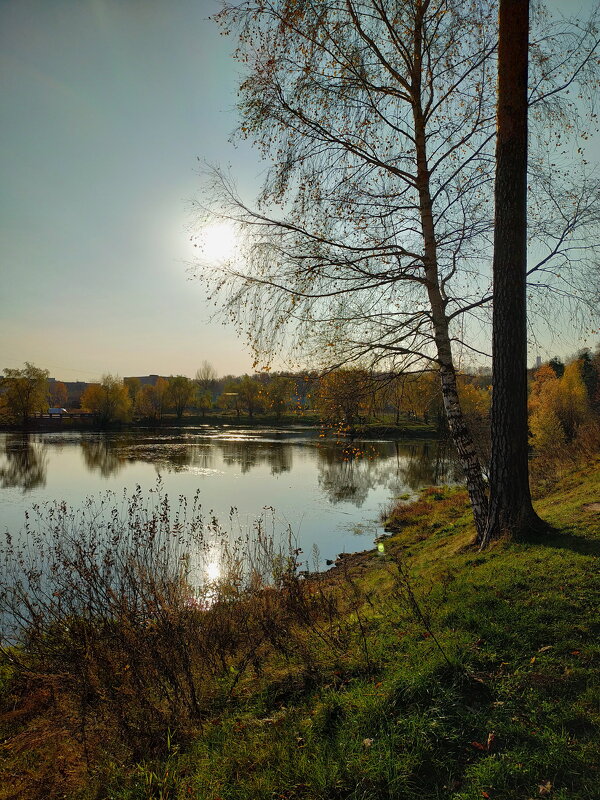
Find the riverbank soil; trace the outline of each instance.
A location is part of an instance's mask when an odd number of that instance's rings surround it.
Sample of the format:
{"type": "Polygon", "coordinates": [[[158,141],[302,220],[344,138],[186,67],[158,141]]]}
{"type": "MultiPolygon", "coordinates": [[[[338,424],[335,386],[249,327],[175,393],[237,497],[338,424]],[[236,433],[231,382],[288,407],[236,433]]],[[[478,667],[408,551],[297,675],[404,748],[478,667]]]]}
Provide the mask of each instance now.
{"type": "MultiPolygon", "coordinates": [[[[378,800],[387,799],[515,800],[545,797],[554,800],[588,800],[599,796],[600,770],[599,588],[600,522],[600,459],[581,469],[564,469],[549,492],[535,501],[537,511],[552,527],[550,534],[517,542],[499,541],[482,554],[473,549],[474,529],[462,489],[426,489],[415,503],[398,505],[388,520],[394,532],[373,551],[341,562],[333,572],[304,582],[283,574],[280,590],[258,589],[244,623],[253,634],[254,648],[244,649],[240,611],[248,599],[231,594],[229,614],[235,614],[240,651],[203,682],[195,713],[181,713],[178,727],[164,706],[164,725],[144,751],[143,736],[126,736],[105,708],[128,674],[126,662],[103,685],[99,668],[88,688],[98,712],[77,727],[77,698],[63,674],[15,674],[13,666],[4,665],[0,798],[197,798],[203,800],[378,800]]],[[[126,718],[130,727],[143,724],[144,708],[126,718]]]]}

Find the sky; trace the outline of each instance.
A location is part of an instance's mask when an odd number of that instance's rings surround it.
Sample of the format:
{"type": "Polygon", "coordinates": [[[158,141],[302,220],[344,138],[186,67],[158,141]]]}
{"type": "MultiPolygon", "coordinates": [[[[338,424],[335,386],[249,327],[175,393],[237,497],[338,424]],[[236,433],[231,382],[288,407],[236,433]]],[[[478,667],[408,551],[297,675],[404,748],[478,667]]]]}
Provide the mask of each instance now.
{"type": "Polygon", "coordinates": [[[219,6],[209,0],[0,0],[0,183],[3,188],[0,209],[0,367],[21,367],[25,359],[50,370],[51,375],[63,380],[92,380],[107,372],[126,375],[194,373],[204,359],[210,361],[221,374],[251,371],[251,357],[233,329],[211,320],[213,309],[205,302],[202,288],[187,278],[186,263],[194,256],[189,241],[190,201],[199,194],[199,160],[229,164],[242,185],[252,182],[263,167],[255,156],[227,143],[236,122],[235,102],[238,71],[231,54],[233,43],[220,36],[216,25],[207,19],[219,6]]]}
{"type": "Polygon", "coordinates": [[[0,0],[0,278],[0,370],[30,361],[60,380],[97,380],[102,375],[193,374],[205,359],[212,363],[219,375],[252,371],[250,351],[232,328],[213,318],[214,308],[205,300],[203,287],[189,279],[185,266],[195,256],[190,243],[191,201],[200,195],[199,164],[204,161],[229,166],[243,194],[254,195],[265,166],[247,145],[233,146],[229,140],[237,121],[235,107],[239,68],[232,56],[234,41],[221,36],[209,16],[219,8],[218,0],[0,0]]]}

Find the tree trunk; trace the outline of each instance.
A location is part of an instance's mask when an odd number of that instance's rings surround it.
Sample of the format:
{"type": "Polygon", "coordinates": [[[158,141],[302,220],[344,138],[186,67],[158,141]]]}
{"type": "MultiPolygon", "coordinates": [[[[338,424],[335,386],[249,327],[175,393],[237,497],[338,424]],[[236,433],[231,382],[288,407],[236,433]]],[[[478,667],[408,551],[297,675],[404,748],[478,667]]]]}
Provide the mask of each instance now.
{"type": "Polygon", "coordinates": [[[527,105],[529,0],[500,0],[499,16],[498,88],[493,279],[493,391],[491,417],[490,507],[487,526],[479,540],[481,547],[505,533],[517,535],[542,524],[532,508],[528,475],[527,369],[526,302],[527,230],[527,105]]]}
{"type": "Polygon", "coordinates": [[[424,246],[424,266],[440,375],[443,402],[449,429],[463,469],[474,518],[478,540],[484,535],[488,509],[487,489],[473,439],[461,409],[453,360],[446,307],[447,303],[440,286],[437,256],[437,243],[433,218],[427,150],[426,125],[421,105],[422,49],[422,5],[419,9],[415,23],[415,35],[413,59],[412,89],[417,175],[416,183],[419,194],[420,217],[424,246]]]}

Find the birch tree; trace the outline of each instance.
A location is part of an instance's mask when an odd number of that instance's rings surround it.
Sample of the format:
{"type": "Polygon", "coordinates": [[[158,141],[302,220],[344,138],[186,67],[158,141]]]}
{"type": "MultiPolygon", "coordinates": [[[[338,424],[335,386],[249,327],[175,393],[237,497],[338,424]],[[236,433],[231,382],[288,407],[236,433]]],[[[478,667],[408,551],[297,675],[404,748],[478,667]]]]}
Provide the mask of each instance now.
{"type": "MultiPolygon", "coordinates": [[[[255,143],[272,163],[256,208],[244,203],[227,174],[215,169],[210,183],[211,207],[202,224],[213,214],[238,226],[245,238],[238,249],[240,263],[209,265],[200,257],[199,277],[204,277],[255,346],[258,359],[278,353],[285,335],[327,367],[357,364],[400,369],[433,367],[438,370],[448,425],[463,468],[479,537],[483,535],[487,514],[487,489],[473,440],[459,402],[454,349],[458,346],[481,352],[488,344],[470,323],[481,318],[491,297],[490,277],[495,126],[496,5],[490,0],[326,0],[248,0],[238,4],[225,3],[219,18],[226,32],[235,31],[239,39],[238,57],[247,72],[240,88],[241,135],[255,143]]],[[[564,251],[558,231],[554,255],[564,251]]],[[[557,72],[548,77],[557,85],[557,72]]]]}

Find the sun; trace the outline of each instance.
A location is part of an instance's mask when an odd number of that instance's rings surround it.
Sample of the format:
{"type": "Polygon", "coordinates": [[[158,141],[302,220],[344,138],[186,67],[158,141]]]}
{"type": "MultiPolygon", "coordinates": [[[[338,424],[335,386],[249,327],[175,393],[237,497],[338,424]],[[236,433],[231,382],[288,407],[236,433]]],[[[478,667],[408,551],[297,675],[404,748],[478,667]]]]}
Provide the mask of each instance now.
{"type": "Polygon", "coordinates": [[[203,258],[212,263],[226,262],[232,259],[236,251],[236,232],[232,224],[226,221],[211,223],[203,228],[198,237],[198,246],[202,254],[203,258]]]}

